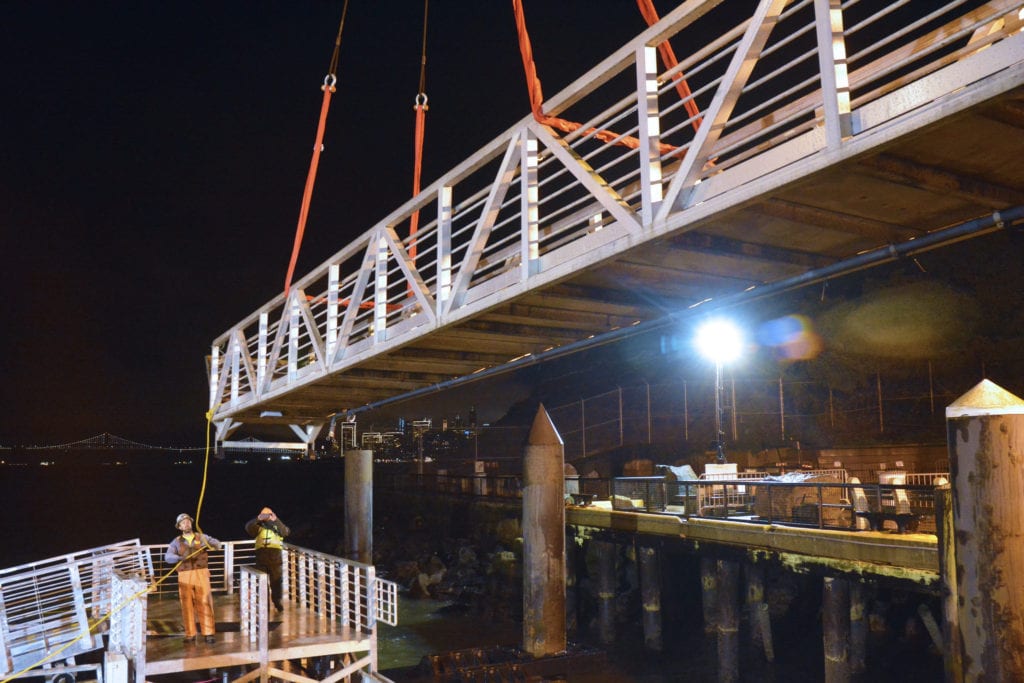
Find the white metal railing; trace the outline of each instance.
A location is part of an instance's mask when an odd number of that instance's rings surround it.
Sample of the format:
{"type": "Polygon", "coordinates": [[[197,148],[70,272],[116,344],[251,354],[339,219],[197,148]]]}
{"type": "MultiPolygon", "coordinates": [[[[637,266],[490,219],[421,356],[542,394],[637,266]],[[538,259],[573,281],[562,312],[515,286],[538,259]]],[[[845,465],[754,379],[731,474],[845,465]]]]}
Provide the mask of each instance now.
{"type": "Polygon", "coordinates": [[[367,632],[372,632],[378,620],[391,625],[397,625],[397,584],[377,577],[373,566],[285,544],[283,584],[286,599],[303,606],[326,618],[339,620],[342,624],[367,632]]]}
{"type": "MultiPolygon", "coordinates": [[[[737,189],[759,181],[761,192],[782,181],[780,171],[798,161],[820,159],[806,168],[833,163],[863,135],[1021,61],[1020,1],[994,0],[977,7],[955,0],[929,3],[885,0],[840,3],[827,0],[765,0],[736,6],[733,23],[723,27],[721,13],[708,12],[722,1],[685,2],[546,103],[546,112],[583,122],[582,128],[561,138],[527,116],[296,282],[287,296],[280,294],[213,341],[208,366],[209,403],[218,422],[268,396],[354,366],[362,359],[466,318],[502,299],[594,265],[612,253],[661,237],[744,198],[737,189]],[[673,71],[658,70],[655,45],[669,38],[687,54],[673,71]],[[685,77],[700,114],[691,117],[673,86],[675,77],[685,77]],[[638,138],[638,148],[604,144],[588,128],[638,138]],[[420,212],[420,228],[413,238],[401,232],[414,212],[420,212]]],[[[615,319],[615,327],[637,322],[615,319]]]]}
{"type": "Polygon", "coordinates": [[[0,676],[51,663],[54,659],[62,663],[82,653],[101,648],[113,602],[112,588],[115,571],[130,576],[148,576],[152,569],[148,553],[136,539],[0,570],[0,676]]]}

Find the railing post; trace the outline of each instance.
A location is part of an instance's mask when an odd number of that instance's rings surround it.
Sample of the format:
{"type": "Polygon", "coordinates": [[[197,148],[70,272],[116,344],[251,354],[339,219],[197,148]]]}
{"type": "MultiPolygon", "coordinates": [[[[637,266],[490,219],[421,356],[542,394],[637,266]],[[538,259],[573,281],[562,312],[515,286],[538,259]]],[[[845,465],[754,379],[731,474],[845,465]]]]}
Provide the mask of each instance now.
{"type": "Polygon", "coordinates": [[[326,364],[329,369],[334,362],[338,341],[338,321],[340,286],[340,264],[330,264],[328,270],[327,312],[326,323],[326,364]]]}
{"type": "Polygon", "coordinates": [[[539,196],[538,173],[538,140],[532,131],[526,128],[521,139],[520,177],[521,181],[521,236],[520,245],[521,249],[520,280],[525,281],[531,276],[537,274],[540,268],[539,255],[539,196]]]}
{"type": "Polygon", "coordinates": [[[453,188],[449,185],[442,185],[438,191],[437,260],[436,307],[436,315],[440,317],[451,295],[452,285],[452,252],[451,237],[453,206],[453,188]]]}
{"type": "Polygon", "coordinates": [[[386,237],[383,230],[379,230],[376,235],[375,277],[374,296],[374,343],[380,343],[386,341],[388,275],[387,268],[389,251],[386,237]]]}
{"type": "Polygon", "coordinates": [[[224,543],[224,584],[226,592],[229,594],[234,594],[234,543],[224,543]]]}
{"type": "Polygon", "coordinates": [[[830,148],[835,148],[841,143],[842,139],[851,135],[851,107],[845,39],[841,0],[814,0],[816,30],[818,46],[818,53],[824,108],[826,145],[830,148]]]}
{"type": "Polygon", "coordinates": [[[288,382],[295,381],[298,377],[298,351],[300,327],[299,328],[300,310],[298,300],[302,290],[293,289],[291,293],[287,304],[288,306],[289,326],[288,333],[288,382]]]}
{"type": "Polygon", "coordinates": [[[653,223],[655,213],[663,198],[663,180],[660,153],[660,117],[658,97],[657,47],[644,45],[638,48],[636,54],[636,67],[638,102],[638,136],[640,141],[639,154],[641,189],[641,219],[645,228],[653,223]]]}
{"type": "Polygon", "coordinates": [[[268,342],[269,314],[266,312],[261,312],[259,318],[258,344],[257,351],[257,379],[256,396],[260,397],[265,388],[268,380],[267,371],[267,352],[268,342]]]}
{"type": "Polygon", "coordinates": [[[220,349],[217,344],[213,344],[211,348],[210,367],[209,404],[210,409],[216,408],[218,395],[217,394],[219,385],[220,361],[220,349]]]}

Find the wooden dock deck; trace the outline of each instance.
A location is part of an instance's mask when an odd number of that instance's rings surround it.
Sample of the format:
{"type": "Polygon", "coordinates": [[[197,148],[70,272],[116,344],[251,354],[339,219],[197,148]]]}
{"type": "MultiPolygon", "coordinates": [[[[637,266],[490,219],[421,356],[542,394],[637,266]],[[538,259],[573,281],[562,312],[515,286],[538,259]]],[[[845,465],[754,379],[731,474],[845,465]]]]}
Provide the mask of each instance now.
{"type": "MultiPolygon", "coordinates": [[[[215,609],[217,628],[215,644],[206,644],[201,635],[194,644],[185,644],[179,602],[173,595],[151,596],[147,604],[146,677],[205,669],[239,669],[261,664],[261,655],[258,643],[241,632],[239,595],[215,594],[215,609]]],[[[339,657],[352,653],[369,651],[373,645],[371,636],[335,620],[327,619],[306,608],[286,603],[285,610],[271,614],[267,657],[270,662],[282,662],[301,659],[339,657]]]]}

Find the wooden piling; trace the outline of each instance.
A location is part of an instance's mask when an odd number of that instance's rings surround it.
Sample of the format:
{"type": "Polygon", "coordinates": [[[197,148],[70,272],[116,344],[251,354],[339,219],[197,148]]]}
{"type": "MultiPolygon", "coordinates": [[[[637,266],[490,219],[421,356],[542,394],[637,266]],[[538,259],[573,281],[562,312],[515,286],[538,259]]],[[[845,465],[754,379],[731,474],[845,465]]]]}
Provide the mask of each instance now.
{"type": "Polygon", "coordinates": [[[739,563],[731,560],[718,560],[717,565],[718,585],[717,598],[719,607],[718,612],[718,663],[719,675],[718,679],[720,683],[733,683],[739,680],[739,669],[738,665],[739,653],[739,563]]]}
{"type": "Polygon", "coordinates": [[[863,673],[866,669],[866,655],[868,630],[866,616],[865,585],[860,581],[853,581],[850,585],[849,590],[850,608],[849,606],[850,635],[849,662],[850,672],[854,674],[863,673]]]}
{"type": "Polygon", "coordinates": [[[964,681],[1024,681],[1024,582],[1018,572],[1024,565],[1024,509],[1019,500],[1024,487],[1024,400],[985,379],[946,409],[953,516],[953,548],[955,559],[959,641],[961,651],[964,681]]]}
{"type": "Polygon", "coordinates": [[[764,641],[761,629],[761,623],[759,615],[760,605],[764,603],[764,579],[765,573],[763,565],[749,562],[745,565],[746,591],[746,606],[750,628],[751,641],[756,649],[762,649],[764,641]]]}
{"type": "Polygon", "coordinates": [[[566,612],[566,626],[567,634],[575,633],[578,629],[578,609],[579,599],[578,576],[580,545],[580,539],[576,527],[569,526],[567,530],[565,558],[566,557],[565,579],[566,583],[566,596],[565,600],[566,612]]]}
{"type": "Polygon", "coordinates": [[[524,456],[523,515],[523,650],[536,658],[566,652],[566,620],[564,462],[564,445],[544,407],[540,406],[533,423],[524,456]]]}
{"type": "Polygon", "coordinates": [[[642,605],[642,620],[645,646],[648,650],[660,652],[662,648],[661,579],[660,557],[656,548],[646,545],[639,545],[638,550],[638,559],[642,605]]]}
{"type": "Polygon", "coordinates": [[[598,623],[600,643],[607,645],[612,644],[615,639],[614,605],[616,585],[616,563],[617,547],[612,541],[591,540],[591,551],[596,554],[597,566],[597,578],[596,582],[598,623]]]}
{"type": "Polygon", "coordinates": [[[942,628],[944,645],[943,656],[946,683],[962,683],[963,679],[962,644],[960,640],[958,596],[956,578],[957,574],[956,567],[952,493],[951,484],[946,480],[936,486],[934,494],[937,529],[937,549],[941,590],[943,621],[942,628]]]}
{"type": "Polygon", "coordinates": [[[850,613],[849,584],[845,579],[833,578],[825,578],[823,582],[823,601],[822,610],[825,683],[847,683],[850,679],[850,670],[848,658],[848,647],[850,632],[850,613]]]}
{"type": "Polygon", "coordinates": [[[372,564],[373,474],[372,476],[373,450],[350,450],[345,453],[344,507],[345,557],[366,564],[372,564]]]}
{"type": "Polygon", "coordinates": [[[717,633],[718,615],[718,584],[717,567],[715,559],[703,556],[700,561],[701,589],[704,627],[705,633],[710,634],[717,633]]]}

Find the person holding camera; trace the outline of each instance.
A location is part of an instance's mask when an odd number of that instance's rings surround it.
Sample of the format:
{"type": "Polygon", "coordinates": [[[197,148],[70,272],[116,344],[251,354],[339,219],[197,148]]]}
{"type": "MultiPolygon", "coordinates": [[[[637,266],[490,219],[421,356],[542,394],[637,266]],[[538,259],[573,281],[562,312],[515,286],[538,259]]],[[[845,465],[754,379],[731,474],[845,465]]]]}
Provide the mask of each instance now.
{"type": "Polygon", "coordinates": [[[273,605],[279,611],[283,611],[282,596],[282,543],[291,531],[276,515],[270,507],[263,507],[257,516],[245,524],[246,533],[255,538],[255,567],[268,574],[268,580],[273,605]]]}

